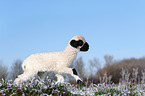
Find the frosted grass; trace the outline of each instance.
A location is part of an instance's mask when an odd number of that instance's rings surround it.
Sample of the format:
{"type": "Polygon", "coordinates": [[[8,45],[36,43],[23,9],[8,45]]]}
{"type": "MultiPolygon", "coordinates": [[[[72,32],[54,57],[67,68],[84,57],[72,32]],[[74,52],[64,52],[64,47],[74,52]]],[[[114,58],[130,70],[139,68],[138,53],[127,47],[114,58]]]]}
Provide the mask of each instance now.
{"type": "Polygon", "coordinates": [[[145,74],[144,76],[145,72],[143,70],[142,73],[142,78],[138,84],[137,79],[137,69],[134,69],[134,75],[132,79],[131,80],[129,79],[130,73],[129,74],[127,70],[123,70],[123,68],[121,74],[122,77],[119,84],[115,84],[111,82],[111,76],[107,76],[107,74],[104,74],[104,77],[100,78],[101,83],[99,84],[91,84],[87,86],[83,86],[73,85],[69,83],[57,84],[56,85],[55,81],[51,81],[51,80],[47,78],[44,80],[39,79],[41,78],[35,78],[31,79],[26,82],[24,82],[18,86],[14,84],[12,80],[4,80],[0,81],[0,95],[14,96],[16,95],[25,96],[29,95],[50,96],[55,96],[53,95],[62,96],[69,96],[80,95],[85,96],[83,95],[91,96],[95,96],[95,95],[99,96],[104,96],[108,95],[115,96],[125,96],[123,95],[132,96],[130,95],[137,96],[145,96],[145,74]],[[132,80],[134,81],[132,84],[132,80]]]}

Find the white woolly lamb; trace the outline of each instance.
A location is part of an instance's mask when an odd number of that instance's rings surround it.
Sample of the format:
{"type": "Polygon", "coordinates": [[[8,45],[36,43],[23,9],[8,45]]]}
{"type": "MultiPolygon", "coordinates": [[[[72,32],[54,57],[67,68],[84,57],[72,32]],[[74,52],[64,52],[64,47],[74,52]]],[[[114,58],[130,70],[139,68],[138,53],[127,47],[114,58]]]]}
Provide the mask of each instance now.
{"type": "Polygon", "coordinates": [[[70,41],[68,45],[65,49],[64,51],[52,52],[45,53],[41,53],[33,54],[23,61],[22,67],[24,71],[25,72],[17,77],[14,82],[19,85],[21,82],[25,81],[34,76],[39,72],[52,71],[56,73],[57,78],[57,82],[64,82],[63,76],[60,74],[64,73],[68,73],[72,75],[76,80],[76,81],[81,80],[77,75],[75,70],[71,68],[68,68],[68,67],[73,61],[76,57],[78,52],[81,51],[88,51],[89,47],[88,43],[85,40],[83,36],[78,35],[74,37],[70,40],[70,41]]]}

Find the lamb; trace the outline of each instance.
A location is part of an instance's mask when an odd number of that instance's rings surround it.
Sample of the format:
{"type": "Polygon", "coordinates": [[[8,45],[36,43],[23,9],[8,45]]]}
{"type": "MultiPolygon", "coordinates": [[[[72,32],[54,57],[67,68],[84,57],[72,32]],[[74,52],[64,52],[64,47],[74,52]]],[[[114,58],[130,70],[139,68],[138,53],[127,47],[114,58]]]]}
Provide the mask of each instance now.
{"type": "MultiPolygon", "coordinates": [[[[66,50],[56,52],[40,53],[33,54],[24,60],[23,65],[22,63],[22,68],[24,71],[24,73],[18,76],[19,77],[15,79],[14,83],[18,85],[24,81],[26,81],[30,78],[34,77],[39,72],[45,72],[52,71],[56,73],[57,78],[57,82],[64,82],[64,79],[62,75],[60,74],[65,73],[67,73],[73,76],[76,80],[76,82],[81,81],[82,81],[78,75],[77,74],[75,68],[68,68],[69,65],[72,64],[72,63],[76,57],[78,52],[81,51],[88,51],[89,47],[89,45],[85,40],[83,36],[79,35],[75,36],[70,40],[70,41],[68,45],[65,49],[66,50]]],[[[40,76],[41,78],[41,74],[39,74],[40,76]]]]}

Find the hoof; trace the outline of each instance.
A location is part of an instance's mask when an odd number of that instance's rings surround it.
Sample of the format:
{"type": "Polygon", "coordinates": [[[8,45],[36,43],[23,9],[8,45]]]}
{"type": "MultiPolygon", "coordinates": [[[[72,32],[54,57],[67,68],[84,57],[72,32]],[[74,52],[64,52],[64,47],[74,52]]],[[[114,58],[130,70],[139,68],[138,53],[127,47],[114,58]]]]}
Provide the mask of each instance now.
{"type": "Polygon", "coordinates": [[[81,80],[77,80],[77,84],[78,84],[82,86],[82,85],[85,86],[85,85],[81,80]]]}
{"type": "Polygon", "coordinates": [[[14,82],[15,85],[20,85],[21,81],[21,79],[17,78],[16,78],[14,82]]]}

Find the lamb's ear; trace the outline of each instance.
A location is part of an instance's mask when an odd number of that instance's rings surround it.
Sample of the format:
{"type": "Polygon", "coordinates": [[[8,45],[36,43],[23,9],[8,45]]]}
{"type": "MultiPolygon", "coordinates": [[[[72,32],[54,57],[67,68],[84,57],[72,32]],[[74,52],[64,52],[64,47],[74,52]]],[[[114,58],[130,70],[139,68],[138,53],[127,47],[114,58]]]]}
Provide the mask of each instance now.
{"type": "Polygon", "coordinates": [[[70,45],[73,47],[77,48],[78,46],[78,42],[74,40],[71,40],[70,45]]]}

